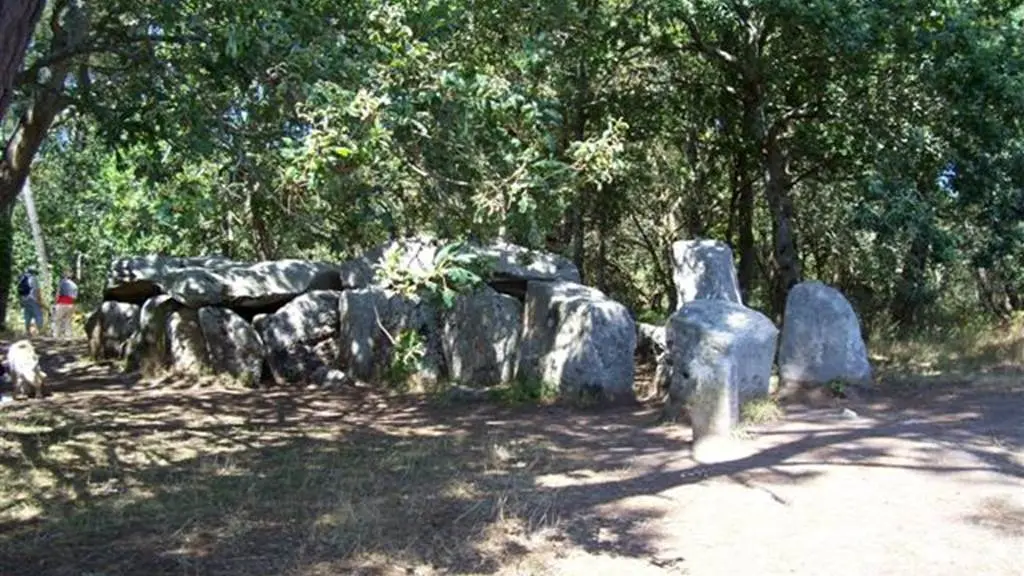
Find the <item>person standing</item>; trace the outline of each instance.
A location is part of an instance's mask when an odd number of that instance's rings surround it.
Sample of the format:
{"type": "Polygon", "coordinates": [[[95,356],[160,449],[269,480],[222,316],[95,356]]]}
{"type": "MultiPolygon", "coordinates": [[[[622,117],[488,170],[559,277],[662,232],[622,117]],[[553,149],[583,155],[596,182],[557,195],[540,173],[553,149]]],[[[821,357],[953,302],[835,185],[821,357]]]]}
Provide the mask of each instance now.
{"type": "Polygon", "coordinates": [[[30,267],[19,279],[17,286],[17,291],[23,310],[26,334],[32,336],[32,323],[35,322],[36,333],[42,333],[43,325],[42,298],[36,270],[30,267]]]}
{"type": "Polygon", "coordinates": [[[53,318],[53,337],[70,340],[72,336],[73,315],[76,301],[78,296],[78,287],[72,278],[72,272],[68,269],[64,269],[58,287],[53,318]]]}

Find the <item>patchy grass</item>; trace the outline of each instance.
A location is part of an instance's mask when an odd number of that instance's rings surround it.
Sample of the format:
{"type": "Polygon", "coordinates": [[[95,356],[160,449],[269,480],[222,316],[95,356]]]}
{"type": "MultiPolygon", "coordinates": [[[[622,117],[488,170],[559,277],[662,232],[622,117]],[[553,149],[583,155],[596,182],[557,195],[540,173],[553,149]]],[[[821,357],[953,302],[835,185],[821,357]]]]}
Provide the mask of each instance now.
{"type": "Polygon", "coordinates": [[[1018,391],[1024,380],[1024,316],[1019,316],[1013,320],[1000,325],[984,326],[969,324],[940,333],[897,341],[883,338],[873,339],[870,348],[872,362],[876,370],[876,379],[880,389],[897,394],[914,394],[940,387],[969,387],[981,390],[1018,391]]]}
{"type": "Polygon", "coordinates": [[[215,393],[152,393],[147,410],[124,400],[67,411],[40,404],[0,413],[0,452],[5,456],[0,471],[0,536],[0,571],[36,565],[42,574],[62,566],[92,565],[107,574],[191,572],[283,573],[316,560],[342,570],[359,570],[386,558],[388,565],[444,564],[479,570],[501,558],[485,557],[475,544],[485,545],[490,538],[507,539],[558,524],[554,493],[539,493],[532,479],[551,468],[550,447],[544,441],[442,434],[437,429],[399,430],[364,422],[354,427],[331,415],[326,408],[296,412],[281,402],[257,407],[251,416],[230,407],[248,405],[253,399],[223,389],[215,393]]]}
{"type": "Polygon", "coordinates": [[[900,339],[881,337],[873,338],[871,343],[872,361],[889,371],[910,372],[926,375],[932,375],[944,372],[970,372],[995,368],[1018,367],[1024,364],[1024,314],[1000,325],[980,325],[970,324],[954,327],[924,336],[900,339]]]}
{"type": "Polygon", "coordinates": [[[557,401],[558,393],[557,389],[538,380],[532,379],[517,379],[509,383],[492,388],[489,392],[489,398],[496,402],[513,406],[532,404],[550,405],[557,401]]]}
{"type": "Polygon", "coordinates": [[[770,397],[752,399],[741,406],[741,423],[749,425],[761,425],[779,421],[786,415],[775,398],[770,397]]]}
{"type": "Polygon", "coordinates": [[[396,397],[393,392],[353,387],[331,392],[285,390],[255,391],[212,378],[183,378],[170,375],[140,381],[123,379],[94,364],[70,362],[53,370],[65,383],[47,400],[9,404],[0,408],[0,573],[67,574],[372,574],[443,573],[544,574],[544,554],[532,553],[547,534],[561,534],[550,546],[590,533],[591,504],[611,500],[614,494],[587,491],[587,500],[573,502],[571,474],[613,480],[630,471],[634,445],[672,450],[683,445],[669,433],[642,427],[645,416],[609,427],[601,415],[579,416],[564,407],[443,406],[429,398],[396,397]],[[600,447],[621,437],[628,449],[607,454],[600,447]],[[577,436],[575,426],[606,429],[599,437],[577,436]],[[626,440],[640,434],[647,440],[626,440]]]}

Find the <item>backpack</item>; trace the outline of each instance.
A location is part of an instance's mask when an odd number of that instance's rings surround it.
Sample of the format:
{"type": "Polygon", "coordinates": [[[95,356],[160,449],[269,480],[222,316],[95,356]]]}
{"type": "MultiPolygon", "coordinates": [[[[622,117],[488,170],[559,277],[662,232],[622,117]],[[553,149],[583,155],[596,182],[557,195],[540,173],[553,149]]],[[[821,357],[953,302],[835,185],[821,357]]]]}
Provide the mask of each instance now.
{"type": "Polygon", "coordinates": [[[32,291],[30,279],[29,275],[25,274],[21,276],[17,285],[17,291],[19,296],[24,297],[29,295],[32,291]]]}

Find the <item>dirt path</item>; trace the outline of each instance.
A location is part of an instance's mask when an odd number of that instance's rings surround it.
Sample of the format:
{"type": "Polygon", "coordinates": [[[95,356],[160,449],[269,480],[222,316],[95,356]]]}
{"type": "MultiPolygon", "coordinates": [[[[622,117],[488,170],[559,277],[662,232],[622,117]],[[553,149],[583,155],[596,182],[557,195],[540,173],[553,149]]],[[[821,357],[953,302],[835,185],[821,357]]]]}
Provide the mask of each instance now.
{"type": "Polygon", "coordinates": [[[450,405],[393,398],[360,389],[329,393],[305,390],[258,392],[167,383],[159,387],[138,383],[107,368],[77,361],[79,347],[44,346],[54,392],[49,399],[0,406],[0,574],[581,574],[586,576],[636,574],[1023,575],[1024,571],[1024,380],[1013,374],[978,376],[967,386],[935,386],[909,394],[874,398],[854,407],[859,418],[844,418],[837,409],[788,406],[785,422],[751,429],[752,457],[725,465],[698,466],[690,458],[687,429],[654,427],[655,408],[577,411],[560,408],[450,405]]]}

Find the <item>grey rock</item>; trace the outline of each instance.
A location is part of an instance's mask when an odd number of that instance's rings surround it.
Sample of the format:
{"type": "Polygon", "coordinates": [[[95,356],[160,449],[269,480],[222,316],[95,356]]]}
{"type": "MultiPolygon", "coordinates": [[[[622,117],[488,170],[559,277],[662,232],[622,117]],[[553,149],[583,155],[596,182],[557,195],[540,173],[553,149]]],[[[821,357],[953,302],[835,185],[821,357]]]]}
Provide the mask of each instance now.
{"type": "Polygon", "coordinates": [[[377,277],[377,272],[376,268],[389,262],[399,269],[412,272],[425,272],[431,270],[434,266],[436,255],[443,246],[443,241],[426,235],[420,235],[412,237],[397,239],[386,242],[367,252],[364,256],[365,261],[374,273],[374,282],[379,283],[382,279],[377,277]]]}
{"type": "Polygon", "coordinates": [[[567,400],[589,395],[607,402],[635,402],[633,358],[636,346],[636,330],[634,320],[626,308],[595,289],[564,281],[546,282],[529,282],[526,298],[524,325],[516,378],[540,383],[567,400]]]}
{"type": "Polygon", "coordinates": [[[142,302],[151,297],[164,292],[160,285],[165,275],[181,269],[220,269],[238,264],[224,257],[214,256],[185,258],[153,255],[115,259],[109,267],[103,299],[130,303],[142,302]]]}
{"type": "Polygon", "coordinates": [[[667,349],[666,344],[666,327],[641,322],[637,322],[637,351],[642,357],[650,359],[655,359],[667,349]]]}
{"type": "Polygon", "coordinates": [[[121,357],[124,345],[139,326],[140,306],[133,304],[108,301],[101,304],[86,320],[85,327],[89,343],[90,356],[98,360],[121,357]]]}
{"type": "Polygon", "coordinates": [[[488,400],[490,397],[490,391],[485,388],[479,388],[455,384],[447,390],[446,395],[447,399],[454,402],[479,402],[488,400]]]}
{"type": "Polygon", "coordinates": [[[254,328],[236,313],[226,308],[205,307],[198,310],[198,319],[207,347],[210,367],[216,373],[227,374],[250,386],[258,384],[262,377],[264,348],[262,341],[254,328]]]}
{"type": "Polygon", "coordinates": [[[327,389],[338,389],[350,383],[351,381],[346,373],[341,370],[333,368],[329,369],[323,368],[314,373],[314,381],[319,387],[327,389]]]}
{"type": "Polygon", "coordinates": [[[170,361],[170,353],[167,340],[167,328],[170,315],[181,307],[180,303],[167,295],[159,295],[146,300],[140,309],[138,330],[125,342],[124,355],[126,359],[126,368],[129,372],[140,371],[146,375],[153,375],[167,367],[170,361]]]}
{"type": "Polygon", "coordinates": [[[388,378],[393,363],[395,347],[393,341],[398,342],[404,333],[413,334],[423,347],[423,355],[417,368],[409,367],[412,373],[408,376],[424,384],[436,383],[445,373],[440,333],[440,318],[435,306],[415,296],[408,296],[377,287],[343,291],[339,303],[339,348],[342,366],[350,376],[365,381],[379,381],[388,378]]]}
{"type": "Polygon", "coordinates": [[[693,426],[695,441],[705,437],[721,436],[729,433],[738,422],[740,403],[768,394],[778,331],[772,322],[762,314],[736,303],[723,300],[693,300],[670,317],[667,334],[671,368],[669,399],[665,409],[667,418],[675,418],[685,405],[693,426]]]}
{"type": "Polygon", "coordinates": [[[283,260],[252,263],[236,262],[218,257],[202,258],[175,258],[150,256],[117,260],[111,265],[104,294],[106,300],[138,302],[157,294],[168,294],[187,307],[224,306],[239,309],[255,309],[282,303],[308,291],[342,288],[341,267],[332,264],[299,260],[283,260]]]}
{"type": "Polygon", "coordinates": [[[581,281],[580,273],[572,261],[564,257],[551,253],[529,249],[512,243],[498,241],[487,245],[469,245],[464,249],[492,262],[494,276],[524,280],[560,280],[576,283],[581,281]]]}
{"type": "Polygon", "coordinates": [[[653,378],[653,384],[658,395],[663,395],[668,393],[672,379],[671,354],[666,350],[658,355],[655,360],[656,366],[653,378]]]}
{"type": "MultiPolygon", "coordinates": [[[[471,254],[488,262],[491,274],[484,280],[496,283],[517,282],[522,283],[532,280],[564,280],[572,282],[580,282],[580,275],[575,265],[564,257],[541,251],[533,250],[511,243],[497,241],[490,243],[466,243],[455,253],[459,255],[471,254]]],[[[417,272],[425,272],[434,268],[437,255],[449,241],[421,235],[387,242],[368,252],[363,258],[350,261],[342,265],[342,276],[353,286],[381,283],[382,279],[377,277],[376,267],[386,262],[402,270],[417,272]]]]}
{"type": "Polygon", "coordinates": [[[358,257],[345,261],[339,265],[339,272],[341,283],[343,289],[362,288],[373,284],[375,277],[375,273],[370,259],[363,257],[358,257]]]}
{"type": "Polygon", "coordinates": [[[318,369],[338,367],[340,357],[337,345],[337,336],[339,327],[338,306],[341,293],[337,291],[314,291],[299,296],[272,314],[259,316],[252,323],[264,346],[265,358],[275,381],[279,384],[306,384],[318,369]]]}
{"type": "Polygon", "coordinates": [[[847,408],[843,408],[840,412],[840,416],[844,419],[850,420],[854,420],[859,419],[859,414],[853,410],[847,408]]]}
{"type": "Polygon", "coordinates": [[[198,311],[188,308],[181,308],[171,312],[167,317],[166,334],[169,367],[174,373],[193,375],[204,375],[210,373],[209,357],[207,353],[206,342],[199,323],[198,311]]]}
{"type": "Polygon", "coordinates": [[[787,297],[778,358],[781,380],[785,383],[810,384],[826,384],[837,381],[853,385],[871,385],[872,370],[856,314],[847,299],[837,290],[820,282],[810,281],[798,284],[791,289],[787,297]]]}
{"type": "Polygon", "coordinates": [[[454,382],[479,387],[490,386],[513,381],[522,327],[523,307],[518,300],[499,293],[488,287],[484,286],[473,292],[457,297],[453,309],[442,312],[442,348],[450,379],[454,382]]]}
{"type": "Polygon", "coordinates": [[[718,299],[742,304],[740,291],[731,248],[726,243],[710,240],[688,240],[675,242],[672,246],[673,264],[673,278],[677,294],[677,310],[689,302],[700,299],[718,299]]]}

